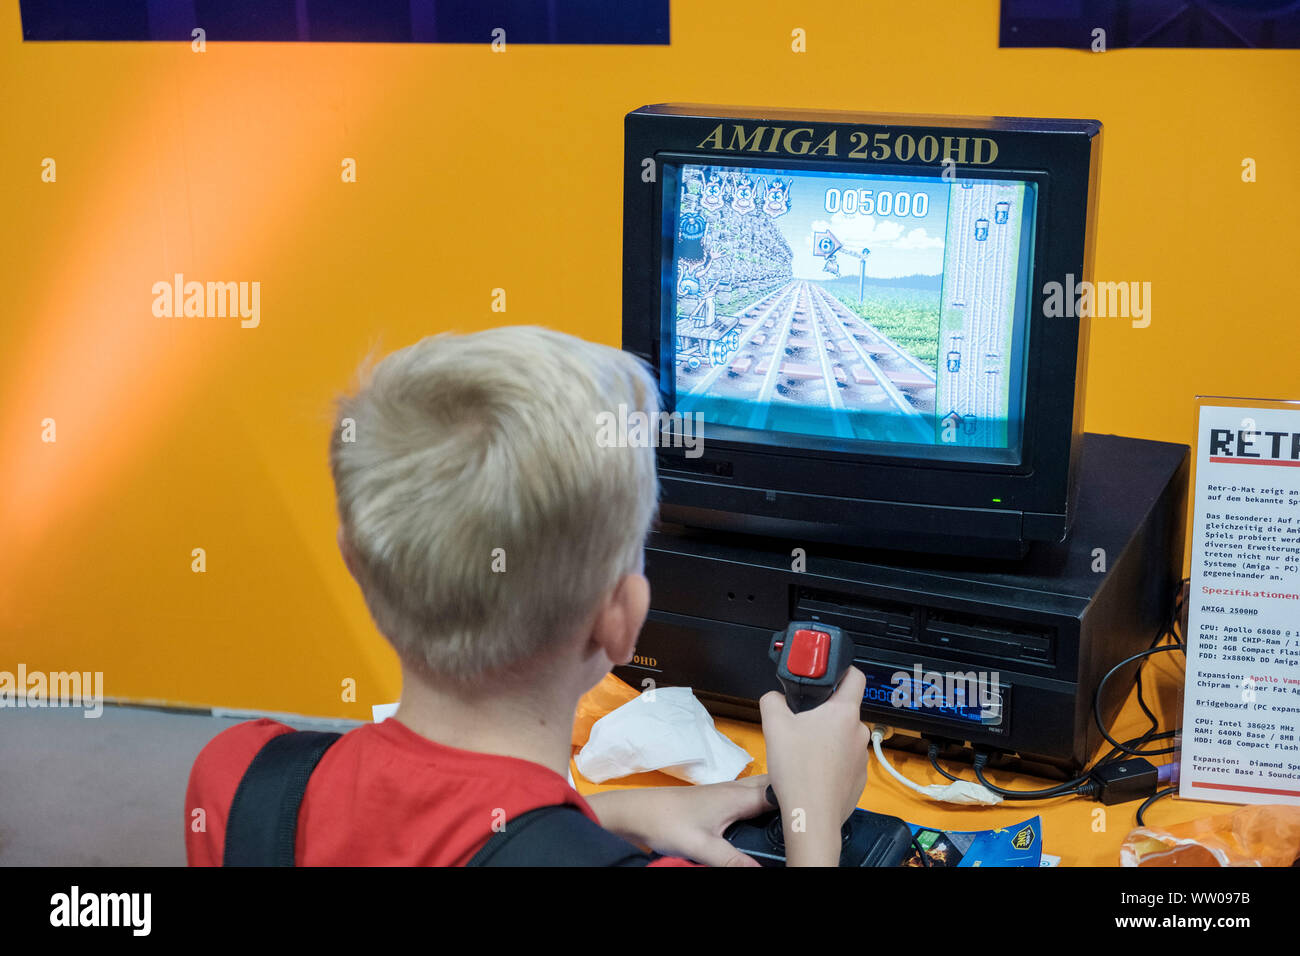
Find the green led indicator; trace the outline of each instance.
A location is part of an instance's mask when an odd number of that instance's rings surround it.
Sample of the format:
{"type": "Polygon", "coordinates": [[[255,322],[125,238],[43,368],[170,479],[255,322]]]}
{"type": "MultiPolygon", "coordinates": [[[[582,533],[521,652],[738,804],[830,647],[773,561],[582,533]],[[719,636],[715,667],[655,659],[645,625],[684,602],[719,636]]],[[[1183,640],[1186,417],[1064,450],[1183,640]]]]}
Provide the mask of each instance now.
{"type": "Polygon", "coordinates": [[[994,498],[992,499],[993,503],[1002,503],[1002,499],[1000,498],[994,498]]]}

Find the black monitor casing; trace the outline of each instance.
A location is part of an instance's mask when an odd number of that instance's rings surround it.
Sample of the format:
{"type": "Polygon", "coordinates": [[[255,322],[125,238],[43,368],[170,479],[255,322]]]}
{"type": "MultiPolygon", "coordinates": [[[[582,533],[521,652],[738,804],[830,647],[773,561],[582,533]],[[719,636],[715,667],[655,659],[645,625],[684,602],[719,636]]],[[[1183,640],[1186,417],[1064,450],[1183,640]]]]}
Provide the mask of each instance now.
{"type": "Polygon", "coordinates": [[[876,174],[940,174],[946,157],[955,178],[1025,178],[1038,186],[1025,361],[1026,403],[1019,465],[964,462],[775,446],[737,440],[725,430],[707,430],[699,458],[665,440],[658,449],[663,519],[684,525],[793,539],[940,553],[1020,557],[1032,541],[1063,541],[1071,525],[1082,424],[1088,320],[1077,315],[1077,283],[1091,281],[1102,124],[1088,120],[947,117],[663,104],[632,111],[625,123],[623,347],[660,371],[663,360],[662,175],[664,162],[820,168],[876,174]],[[1063,317],[1044,314],[1045,285],[1056,281],[1074,303],[1063,317]],[[891,145],[908,141],[910,157],[902,163],[891,145]]]}

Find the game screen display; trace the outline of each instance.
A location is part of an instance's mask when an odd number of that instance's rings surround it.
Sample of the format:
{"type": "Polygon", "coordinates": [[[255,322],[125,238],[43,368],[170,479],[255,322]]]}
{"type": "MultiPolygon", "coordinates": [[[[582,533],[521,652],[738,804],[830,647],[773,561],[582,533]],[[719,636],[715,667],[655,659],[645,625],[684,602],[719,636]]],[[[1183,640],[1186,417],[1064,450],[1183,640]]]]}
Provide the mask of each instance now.
{"type": "Polygon", "coordinates": [[[903,176],[682,163],[665,167],[664,343],[663,384],[677,411],[704,423],[753,430],[753,440],[813,447],[861,444],[863,451],[1011,462],[1018,453],[1024,407],[1024,356],[1036,185],[1025,181],[903,176]]]}

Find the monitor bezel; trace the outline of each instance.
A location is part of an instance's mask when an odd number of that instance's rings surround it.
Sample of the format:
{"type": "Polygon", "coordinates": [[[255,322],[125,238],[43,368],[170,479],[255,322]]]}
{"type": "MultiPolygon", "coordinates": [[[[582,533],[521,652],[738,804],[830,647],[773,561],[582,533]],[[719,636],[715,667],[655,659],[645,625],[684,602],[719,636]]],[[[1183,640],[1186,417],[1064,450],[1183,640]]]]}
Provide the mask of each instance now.
{"type": "MultiPolygon", "coordinates": [[[[1097,120],[922,116],[660,103],[634,110],[625,117],[623,347],[660,373],[662,156],[708,165],[736,157],[751,166],[782,166],[800,157],[767,150],[715,148],[706,140],[722,124],[748,133],[761,124],[798,125],[814,143],[836,131],[843,142],[851,136],[889,136],[984,137],[997,143],[997,158],[982,164],[955,164],[957,177],[988,178],[1005,171],[1043,176],[1035,218],[1034,294],[1028,316],[1026,403],[1021,462],[1018,466],[790,448],[706,438],[702,458],[690,461],[681,448],[659,448],[663,513],[668,520],[772,534],[834,530],[837,539],[849,540],[848,527],[874,516],[932,522],[962,535],[967,524],[999,539],[1059,540],[1068,530],[1081,437],[1088,329],[1087,316],[1046,317],[1042,295],[1047,283],[1092,280],[1102,127],[1097,120]]],[[[885,165],[866,158],[847,163],[868,175],[885,165]]],[[[923,174],[926,162],[904,163],[907,168],[923,174]]]]}

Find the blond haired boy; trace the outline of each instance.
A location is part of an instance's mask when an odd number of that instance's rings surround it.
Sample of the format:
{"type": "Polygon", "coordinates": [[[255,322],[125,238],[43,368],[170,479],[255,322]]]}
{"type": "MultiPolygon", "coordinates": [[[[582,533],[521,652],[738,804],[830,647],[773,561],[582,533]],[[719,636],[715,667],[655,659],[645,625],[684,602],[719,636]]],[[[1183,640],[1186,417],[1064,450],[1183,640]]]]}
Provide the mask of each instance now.
{"type": "MultiPolygon", "coordinates": [[[[360,389],[340,402],[338,421],[351,420],[350,435],[336,427],[329,451],[339,514],[338,545],[376,624],[400,657],[403,685],[397,716],[350,731],[327,749],[306,785],[293,838],[295,862],[304,865],[465,865],[504,823],[542,807],[567,804],[601,827],[653,852],[628,857],[649,865],[758,865],[721,838],[728,824],[769,809],[763,793],[770,781],[784,809],[800,809],[807,827],[786,829],[790,865],[834,865],[839,855],[839,829],[863,789],[869,737],[857,714],[864,678],[853,668],[827,704],[795,716],[776,692],[761,700],[770,774],[717,785],[608,792],[584,798],[567,783],[571,728],[578,699],[615,666],[631,660],[651,598],[642,566],[643,542],[656,512],[657,487],[652,446],[619,447],[598,440],[598,423],[610,415],[658,414],[658,391],[646,367],[627,353],[538,327],[513,327],[429,337],[387,356],[364,375],[360,389]]],[[[200,755],[191,774],[186,810],[205,809],[207,830],[186,833],[191,865],[221,864],[226,820],[242,776],[262,747],[291,728],[264,718],[219,734],[200,755]]]]}

